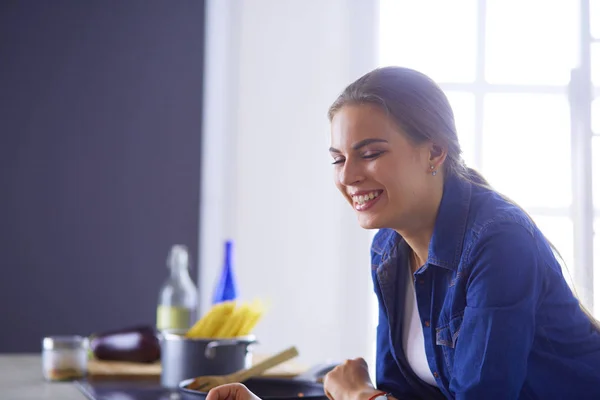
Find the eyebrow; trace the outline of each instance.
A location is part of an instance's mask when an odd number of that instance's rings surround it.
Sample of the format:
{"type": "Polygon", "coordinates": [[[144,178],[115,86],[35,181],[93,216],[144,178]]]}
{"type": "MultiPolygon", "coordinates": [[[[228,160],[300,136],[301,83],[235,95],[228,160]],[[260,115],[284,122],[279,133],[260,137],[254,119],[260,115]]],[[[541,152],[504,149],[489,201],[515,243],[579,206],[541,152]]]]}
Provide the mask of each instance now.
{"type": "MultiPolygon", "coordinates": [[[[374,143],[388,143],[388,141],[383,139],[371,138],[369,139],[365,139],[354,144],[352,147],[353,150],[357,150],[367,145],[374,143]]],[[[341,151],[330,146],[329,151],[333,153],[341,153],[341,151]]]]}

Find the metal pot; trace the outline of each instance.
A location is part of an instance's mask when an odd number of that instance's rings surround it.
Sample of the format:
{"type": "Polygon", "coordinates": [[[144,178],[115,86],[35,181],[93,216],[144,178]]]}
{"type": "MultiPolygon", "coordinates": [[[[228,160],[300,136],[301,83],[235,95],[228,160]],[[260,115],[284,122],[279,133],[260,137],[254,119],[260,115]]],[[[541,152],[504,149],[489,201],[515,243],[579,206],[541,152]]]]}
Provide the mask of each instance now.
{"type": "Polygon", "coordinates": [[[187,379],[205,375],[222,375],[231,373],[252,366],[252,353],[249,346],[257,342],[254,336],[248,336],[229,339],[216,339],[186,338],[181,332],[171,331],[163,331],[160,336],[161,350],[161,386],[168,388],[177,388],[180,382],[187,379]]]}

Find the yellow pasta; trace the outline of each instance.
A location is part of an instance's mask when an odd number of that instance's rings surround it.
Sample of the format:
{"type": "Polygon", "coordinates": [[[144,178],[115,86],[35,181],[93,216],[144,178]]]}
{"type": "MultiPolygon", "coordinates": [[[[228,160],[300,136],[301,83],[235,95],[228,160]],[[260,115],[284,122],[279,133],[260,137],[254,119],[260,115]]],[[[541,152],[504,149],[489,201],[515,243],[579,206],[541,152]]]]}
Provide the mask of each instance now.
{"type": "Polygon", "coordinates": [[[234,301],[223,302],[215,305],[199,320],[186,332],[185,336],[191,338],[231,338],[249,335],[265,313],[265,307],[262,302],[258,300],[254,300],[251,304],[246,303],[238,304],[234,301]]]}

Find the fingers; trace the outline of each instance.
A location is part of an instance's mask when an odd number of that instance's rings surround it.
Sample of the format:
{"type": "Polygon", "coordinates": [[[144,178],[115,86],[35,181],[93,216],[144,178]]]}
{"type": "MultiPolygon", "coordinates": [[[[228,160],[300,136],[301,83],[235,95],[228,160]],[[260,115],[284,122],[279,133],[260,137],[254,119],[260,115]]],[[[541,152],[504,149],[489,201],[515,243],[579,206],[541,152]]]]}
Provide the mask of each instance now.
{"type": "Polygon", "coordinates": [[[349,359],[338,365],[325,375],[323,382],[326,395],[329,399],[354,398],[369,390],[373,387],[368,371],[368,366],[366,360],[361,357],[349,359]]]}
{"type": "Polygon", "coordinates": [[[361,357],[358,357],[350,360],[346,360],[346,363],[356,363],[367,366],[367,363],[365,359],[361,357]]]}
{"type": "Polygon", "coordinates": [[[209,391],[206,400],[248,400],[253,398],[253,396],[249,390],[247,389],[245,385],[238,383],[231,383],[233,384],[228,384],[217,387],[209,391]]]}

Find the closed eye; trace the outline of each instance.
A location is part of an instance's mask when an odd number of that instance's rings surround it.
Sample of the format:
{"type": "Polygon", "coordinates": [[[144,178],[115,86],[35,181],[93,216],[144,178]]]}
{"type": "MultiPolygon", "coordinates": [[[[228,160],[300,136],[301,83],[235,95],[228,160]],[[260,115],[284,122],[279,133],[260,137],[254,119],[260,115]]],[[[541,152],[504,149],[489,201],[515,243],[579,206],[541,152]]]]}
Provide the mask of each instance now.
{"type": "MultiPolygon", "coordinates": [[[[384,152],[382,151],[378,151],[380,152],[366,153],[361,156],[364,159],[370,160],[375,159],[382,155],[384,152]]],[[[335,158],[332,164],[334,165],[344,163],[345,159],[341,157],[335,158]]]]}
{"type": "Polygon", "coordinates": [[[366,153],[361,156],[365,159],[374,159],[378,157],[384,153],[385,152],[379,151],[381,152],[367,153],[366,153]]]}

